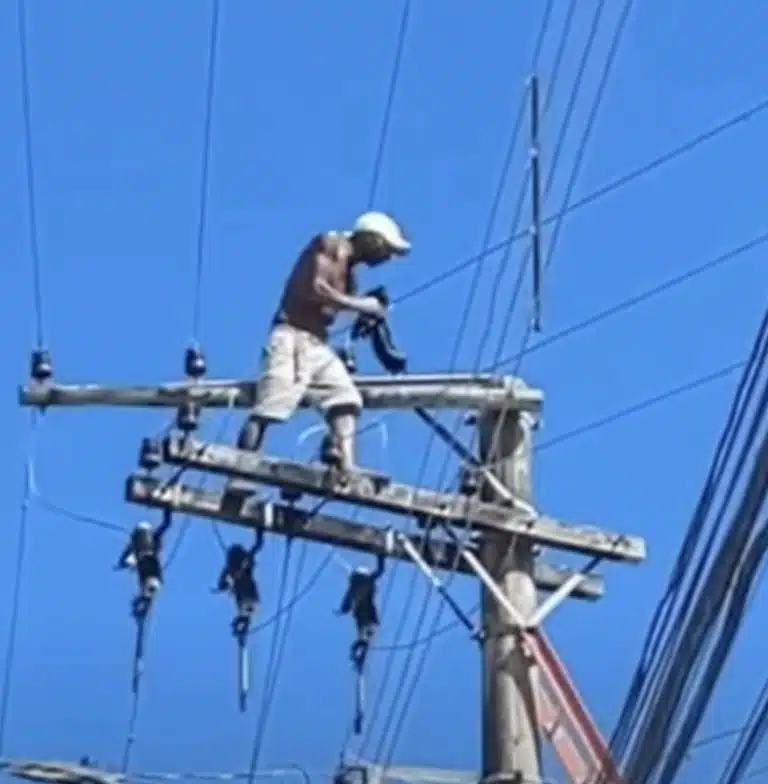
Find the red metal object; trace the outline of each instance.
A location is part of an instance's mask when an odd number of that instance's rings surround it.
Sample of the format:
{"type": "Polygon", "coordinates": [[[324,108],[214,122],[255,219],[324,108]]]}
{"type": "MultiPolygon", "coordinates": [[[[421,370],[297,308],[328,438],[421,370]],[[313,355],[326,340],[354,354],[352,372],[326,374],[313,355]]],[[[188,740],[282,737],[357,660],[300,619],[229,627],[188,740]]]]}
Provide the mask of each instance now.
{"type": "Polygon", "coordinates": [[[543,632],[537,629],[525,631],[525,641],[529,651],[538,666],[538,681],[536,693],[539,729],[552,745],[572,784],[621,784],[621,780],[607,744],[583,702],[564,665],[543,632]]]}

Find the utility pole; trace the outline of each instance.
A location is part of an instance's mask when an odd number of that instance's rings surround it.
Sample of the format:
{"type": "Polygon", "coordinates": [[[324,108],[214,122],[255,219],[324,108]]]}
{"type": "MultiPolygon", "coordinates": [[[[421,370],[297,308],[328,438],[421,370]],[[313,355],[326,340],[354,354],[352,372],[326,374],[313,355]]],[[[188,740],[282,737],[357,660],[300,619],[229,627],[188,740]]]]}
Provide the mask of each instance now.
{"type": "MultiPolygon", "coordinates": [[[[570,781],[585,784],[620,784],[607,746],[557,654],[541,628],[546,617],[567,598],[598,599],[603,595],[603,581],[591,571],[602,560],[638,563],[645,559],[645,542],[638,537],[560,521],[536,510],[531,493],[531,424],[541,408],[543,394],[518,379],[456,374],[389,377],[357,377],[366,409],[410,409],[464,461],[472,478],[455,494],[404,484],[391,477],[363,472],[338,480],[325,466],[246,452],[227,444],[204,443],[194,438],[197,418],[188,414],[212,408],[247,407],[253,403],[253,381],[192,379],[149,386],[110,387],[93,384],[65,386],[52,382],[50,372],[33,374],[33,382],[20,390],[20,404],[39,408],[97,406],[179,409],[178,430],[158,443],[144,438],[139,463],[142,471],[127,477],[124,498],[133,504],[227,522],[233,525],[408,561],[424,574],[464,625],[477,632],[436,572],[440,570],[478,577],[483,587],[483,780],[532,784],[541,780],[540,737],[551,743],[570,781]],[[303,507],[313,496],[412,519],[428,530],[428,536],[412,535],[318,512],[316,500],[303,507]],[[235,504],[225,491],[204,491],[182,482],[182,473],[203,471],[280,489],[282,502],[267,501],[259,494],[241,497],[235,504]],[[458,440],[446,435],[426,409],[450,409],[473,413],[479,418],[481,455],[478,460],[458,440]],[[563,569],[534,558],[534,546],[589,556],[589,563],[579,569],[563,569]],[[461,542],[454,528],[472,526],[474,536],[468,545],[461,542]],[[153,472],[165,463],[174,479],[162,482],[153,472]],[[546,594],[539,604],[536,591],[546,594]]],[[[314,403],[311,389],[303,404],[314,403]]]]}
{"type": "MultiPolygon", "coordinates": [[[[537,594],[534,576],[535,559],[532,541],[526,537],[489,532],[481,545],[481,561],[496,588],[517,613],[516,619],[483,582],[482,589],[482,616],[485,635],[482,655],[483,743],[483,779],[499,782],[538,782],[541,777],[541,753],[536,698],[538,690],[536,667],[524,632],[517,620],[533,618],[537,608],[537,594]]],[[[501,481],[502,489],[487,482],[481,486],[484,499],[500,502],[499,490],[504,489],[533,508],[532,474],[532,418],[530,413],[503,408],[485,411],[477,420],[481,464],[490,466],[494,475],[501,481]]],[[[532,329],[541,330],[541,268],[539,90],[538,78],[534,73],[529,80],[530,119],[531,239],[533,307],[532,329]]]]}
{"type": "MultiPolygon", "coordinates": [[[[506,782],[536,782],[540,780],[540,744],[535,700],[536,686],[536,670],[518,626],[489,590],[482,586],[482,612],[485,635],[482,654],[483,744],[483,776],[485,781],[506,782]]],[[[513,411],[488,412],[478,419],[481,458],[516,496],[532,504],[531,475],[531,424],[529,415],[513,411]]],[[[534,555],[530,539],[499,533],[489,533],[483,542],[481,561],[504,594],[524,618],[531,617],[537,608],[536,586],[533,579],[534,555]]],[[[495,490],[485,485],[482,493],[490,500],[497,500],[495,490]]]]}

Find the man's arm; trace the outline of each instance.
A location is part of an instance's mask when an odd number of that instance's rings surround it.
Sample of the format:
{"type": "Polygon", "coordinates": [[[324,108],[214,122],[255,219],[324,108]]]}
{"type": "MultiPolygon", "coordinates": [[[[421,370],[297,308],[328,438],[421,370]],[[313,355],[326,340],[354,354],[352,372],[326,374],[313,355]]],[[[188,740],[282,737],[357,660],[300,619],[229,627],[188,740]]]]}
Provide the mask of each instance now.
{"type": "Polygon", "coordinates": [[[311,297],[322,306],[338,311],[348,310],[375,316],[380,315],[381,306],[373,297],[361,297],[342,292],[333,286],[330,281],[336,277],[337,266],[340,262],[339,257],[341,250],[341,238],[326,236],[317,238],[309,263],[308,285],[311,297]]]}

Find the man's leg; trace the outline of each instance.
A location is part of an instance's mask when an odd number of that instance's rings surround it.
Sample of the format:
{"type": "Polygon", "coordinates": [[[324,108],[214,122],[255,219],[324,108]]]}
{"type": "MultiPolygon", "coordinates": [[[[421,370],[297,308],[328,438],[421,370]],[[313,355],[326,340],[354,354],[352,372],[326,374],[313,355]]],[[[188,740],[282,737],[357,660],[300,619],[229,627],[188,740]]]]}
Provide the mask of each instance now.
{"type": "Polygon", "coordinates": [[[335,461],[342,470],[354,470],[356,466],[356,439],[357,423],[362,407],[362,398],[348,370],[335,352],[327,344],[319,344],[313,348],[312,388],[320,395],[320,405],[329,426],[329,439],[324,450],[329,458],[335,461]]]}
{"type": "Polygon", "coordinates": [[[292,415],[298,406],[306,388],[306,382],[298,372],[297,361],[298,348],[296,331],[287,325],[278,325],[272,329],[263,352],[259,378],[257,384],[255,404],[240,432],[237,443],[238,447],[246,450],[257,451],[261,449],[268,424],[285,422],[292,415]]]}
{"type": "MultiPolygon", "coordinates": [[[[298,375],[296,363],[296,332],[286,325],[280,325],[273,328],[263,351],[259,378],[257,385],[255,404],[239,433],[236,447],[248,451],[259,452],[262,448],[267,429],[270,424],[283,422],[291,416],[300,402],[305,387],[298,375]]],[[[235,496],[251,494],[255,488],[254,483],[243,480],[232,479],[227,482],[227,492],[235,496]]]]}
{"type": "Polygon", "coordinates": [[[328,446],[328,457],[337,464],[342,471],[353,471],[357,467],[356,456],[356,441],[357,423],[359,415],[359,410],[351,407],[339,406],[328,411],[327,416],[330,439],[328,446]]]}
{"type": "Polygon", "coordinates": [[[237,441],[237,446],[239,449],[257,452],[261,450],[269,421],[251,413],[241,429],[237,441]]]}

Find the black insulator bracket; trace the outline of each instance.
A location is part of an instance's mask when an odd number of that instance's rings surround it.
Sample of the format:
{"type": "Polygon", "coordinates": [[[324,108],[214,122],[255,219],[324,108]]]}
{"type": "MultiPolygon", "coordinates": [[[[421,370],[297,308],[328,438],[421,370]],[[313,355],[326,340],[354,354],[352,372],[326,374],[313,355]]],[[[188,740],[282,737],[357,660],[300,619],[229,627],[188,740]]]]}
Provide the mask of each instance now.
{"type": "Polygon", "coordinates": [[[32,379],[38,383],[44,383],[50,380],[53,375],[53,369],[51,356],[47,350],[41,348],[33,351],[30,360],[30,375],[32,379]]]}
{"type": "Polygon", "coordinates": [[[207,369],[205,358],[201,350],[195,346],[191,346],[186,349],[184,364],[185,374],[191,378],[197,380],[205,376],[207,369]]]}
{"type": "Polygon", "coordinates": [[[181,404],[177,410],[176,425],[179,430],[185,434],[189,434],[197,430],[199,426],[200,412],[199,406],[188,401],[181,404]]]}
{"type": "Polygon", "coordinates": [[[139,458],[139,466],[148,472],[150,472],[159,467],[162,463],[162,449],[159,441],[151,438],[143,438],[141,442],[139,458]]]}

